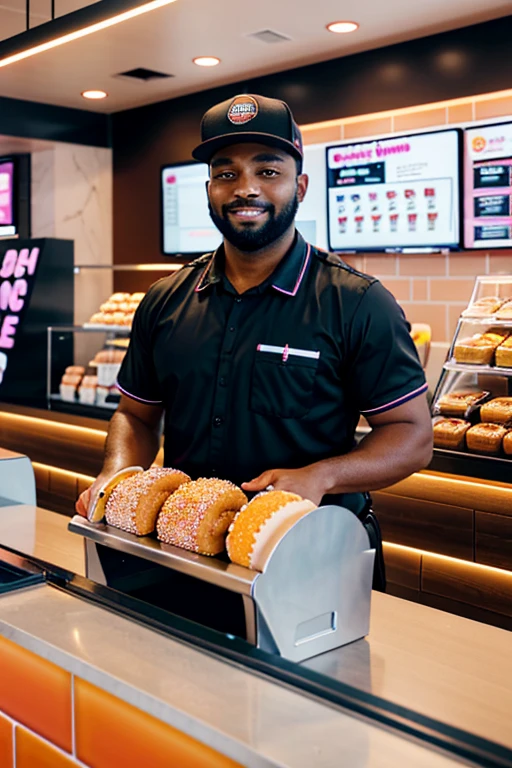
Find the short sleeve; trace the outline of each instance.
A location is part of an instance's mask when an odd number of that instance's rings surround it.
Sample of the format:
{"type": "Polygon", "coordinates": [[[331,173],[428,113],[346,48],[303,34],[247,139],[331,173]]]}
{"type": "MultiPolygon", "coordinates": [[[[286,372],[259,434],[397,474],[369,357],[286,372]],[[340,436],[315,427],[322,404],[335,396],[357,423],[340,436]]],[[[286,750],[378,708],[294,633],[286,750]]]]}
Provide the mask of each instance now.
{"type": "Polygon", "coordinates": [[[392,409],[427,391],[425,376],[419,360],[415,346],[410,335],[404,314],[394,298],[377,280],[366,291],[358,306],[351,323],[349,357],[351,361],[348,372],[350,389],[358,407],[359,412],[366,416],[376,415],[392,409]]]}
{"type": "Polygon", "coordinates": [[[118,376],[117,385],[122,393],[140,402],[152,405],[160,405],[163,401],[153,359],[151,339],[152,317],[153,313],[152,308],[153,303],[149,292],[144,298],[137,309],[134,316],[129,346],[118,376]]]}

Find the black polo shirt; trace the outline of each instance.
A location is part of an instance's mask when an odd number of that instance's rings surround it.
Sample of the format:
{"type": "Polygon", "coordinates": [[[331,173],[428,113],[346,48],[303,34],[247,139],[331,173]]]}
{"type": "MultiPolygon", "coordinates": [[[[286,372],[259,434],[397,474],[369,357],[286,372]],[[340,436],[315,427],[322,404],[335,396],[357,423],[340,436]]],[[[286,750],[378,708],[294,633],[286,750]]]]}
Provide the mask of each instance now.
{"type": "Polygon", "coordinates": [[[296,468],[349,451],[353,447],[355,430],[360,414],[370,415],[384,412],[426,391],[427,385],[402,312],[391,294],[374,278],[353,270],[337,256],[309,246],[298,233],[293,246],[266,282],[239,296],[223,273],[224,248],[200,258],[151,286],[135,315],[130,345],[119,375],[119,389],[128,396],[145,403],[162,405],[165,409],[165,465],[179,468],[194,477],[215,475],[240,484],[271,468],[296,468]]]}

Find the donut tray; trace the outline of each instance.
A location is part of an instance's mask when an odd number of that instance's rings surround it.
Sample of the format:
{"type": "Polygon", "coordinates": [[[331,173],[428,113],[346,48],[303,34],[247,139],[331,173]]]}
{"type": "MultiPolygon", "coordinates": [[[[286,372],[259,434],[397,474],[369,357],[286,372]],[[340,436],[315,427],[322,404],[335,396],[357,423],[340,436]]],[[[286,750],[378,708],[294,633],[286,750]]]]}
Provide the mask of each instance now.
{"type": "Polygon", "coordinates": [[[366,530],[354,514],[345,508],[330,505],[315,509],[297,521],[274,548],[263,574],[216,558],[205,557],[161,542],[151,537],[138,537],[104,524],[94,524],[77,515],[69,523],[69,530],[84,537],[86,557],[86,576],[100,584],[108,584],[98,549],[105,547],[161,565],[243,596],[247,641],[259,648],[298,662],[352,642],[365,636],[369,629],[370,604],[375,550],[371,548],[366,530]]]}

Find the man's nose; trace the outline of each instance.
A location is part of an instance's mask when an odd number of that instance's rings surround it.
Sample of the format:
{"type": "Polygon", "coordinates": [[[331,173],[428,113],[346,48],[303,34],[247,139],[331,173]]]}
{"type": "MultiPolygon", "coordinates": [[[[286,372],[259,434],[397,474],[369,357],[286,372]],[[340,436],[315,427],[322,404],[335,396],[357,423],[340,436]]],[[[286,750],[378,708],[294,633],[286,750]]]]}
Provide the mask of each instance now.
{"type": "Polygon", "coordinates": [[[258,181],[254,176],[247,174],[240,174],[235,187],[234,193],[237,197],[246,198],[257,198],[260,194],[260,189],[258,181]]]}

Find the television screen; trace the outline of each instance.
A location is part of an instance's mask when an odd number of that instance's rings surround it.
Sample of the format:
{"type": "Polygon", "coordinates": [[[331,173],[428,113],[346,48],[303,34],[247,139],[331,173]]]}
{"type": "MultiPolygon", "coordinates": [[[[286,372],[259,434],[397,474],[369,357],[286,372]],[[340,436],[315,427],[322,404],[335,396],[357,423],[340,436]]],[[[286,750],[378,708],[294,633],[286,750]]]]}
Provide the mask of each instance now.
{"type": "Polygon", "coordinates": [[[465,133],[465,188],[464,213],[464,243],[466,248],[491,248],[512,246],[512,122],[468,129],[465,133]]]}
{"type": "Polygon", "coordinates": [[[205,184],[208,179],[208,165],[201,163],[192,162],[166,166],[161,170],[162,230],[162,252],[167,255],[196,255],[216,250],[223,238],[212,222],[208,212],[207,196],[205,184]]]}
{"type": "Polygon", "coordinates": [[[16,227],[14,205],[14,184],[15,180],[14,169],[14,161],[9,159],[0,159],[0,236],[7,236],[16,234],[16,227]]]}
{"type": "Polygon", "coordinates": [[[454,129],[406,136],[398,136],[354,144],[331,146],[326,148],[328,208],[328,228],[329,246],[332,250],[345,251],[397,250],[405,252],[459,247],[460,243],[460,203],[459,188],[460,166],[460,130],[454,129]]]}

